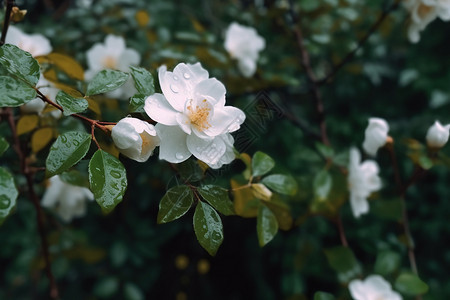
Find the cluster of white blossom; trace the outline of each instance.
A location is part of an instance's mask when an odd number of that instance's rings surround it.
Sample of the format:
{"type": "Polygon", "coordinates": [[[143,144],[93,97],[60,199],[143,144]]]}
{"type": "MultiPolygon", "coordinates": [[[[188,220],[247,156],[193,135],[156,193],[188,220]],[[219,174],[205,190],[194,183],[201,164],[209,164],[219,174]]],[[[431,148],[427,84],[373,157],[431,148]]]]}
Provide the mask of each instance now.
{"type": "Polygon", "coordinates": [[[424,30],[428,24],[429,24],[437,18],[439,18],[444,21],[450,21],[450,0],[405,0],[404,3],[405,8],[410,12],[411,17],[411,21],[408,30],[408,37],[411,42],[416,43],[420,40],[420,32],[424,30]]]}
{"type": "Polygon", "coordinates": [[[351,295],[354,300],[401,300],[403,299],[401,295],[393,290],[389,282],[388,282],[382,277],[378,275],[370,275],[364,280],[356,279],[352,280],[349,284],[349,290],[351,295]]]}
{"type": "MultiPolygon", "coordinates": [[[[350,153],[350,157],[348,169],[348,185],[350,193],[350,203],[354,217],[358,217],[363,214],[368,213],[369,209],[369,205],[367,199],[371,193],[378,191],[381,187],[381,180],[378,175],[379,171],[378,164],[372,160],[367,160],[361,163],[361,154],[357,148],[351,148],[350,153]]],[[[368,155],[375,156],[379,148],[382,147],[389,141],[390,137],[388,136],[389,126],[385,119],[377,118],[369,118],[369,124],[365,131],[365,138],[363,144],[363,148],[368,155]]],[[[450,124],[444,126],[438,121],[436,121],[428,130],[426,136],[426,141],[429,148],[437,150],[443,147],[448,141],[450,133],[450,124]]]]}

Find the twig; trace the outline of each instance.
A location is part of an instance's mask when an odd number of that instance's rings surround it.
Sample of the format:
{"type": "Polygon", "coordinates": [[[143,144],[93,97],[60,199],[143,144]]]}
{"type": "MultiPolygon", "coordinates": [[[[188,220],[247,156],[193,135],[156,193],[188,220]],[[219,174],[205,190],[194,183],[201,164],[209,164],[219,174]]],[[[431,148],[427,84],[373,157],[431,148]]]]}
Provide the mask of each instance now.
{"type": "Polygon", "coordinates": [[[318,82],[311,66],[309,54],[305,47],[304,42],[303,34],[300,27],[299,20],[297,16],[294,11],[292,0],[289,1],[290,6],[289,10],[292,18],[293,24],[293,29],[297,42],[300,52],[301,63],[307,75],[309,82],[311,86],[311,92],[315,102],[317,112],[321,138],[322,143],[328,146],[330,145],[327,133],[323,101],[322,100],[318,82]]]}
{"type": "Polygon", "coordinates": [[[342,221],[340,214],[338,212],[338,215],[336,219],[336,221],[338,229],[341,242],[344,247],[349,247],[346,237],[346,236],[342,221]]]}
{"type": "Polygon", "coordinates": [[[335,76],[338,71],[346,64],[351,61],[357,52],[366,42],[369,38],[378,28],[383,22],[389,14],[399,6],[400,0],[396,0],[388,9],[383,11],[382,13],[372,26],[369,29],[363,37],[358,43],[356,47],[343,58],[340,63],[333,67],[332,71],[322,79],[317,82],[318,85],[322,85],[335,76]]]}
{"type": "Polygon", "coordinates": [[[15,5],[15,1],[13,0],[7,0],[6,2],[6,6],[5,17],[3,26],[2,33],[0,40],[0,46],[4,45],[5,43],[7,33],[10,21],[10,20],[12,9],[15,5]]]}
{"type": "Polygon", "coordinates": [[[25,156],[21,148],[19,139],[17,133],[12,110],[11,108],[7,108],[3,111],[7,114],[7,119],[13,138],[14,144],[14,148],[19,158],[21,170],[22,173],[26,178],[29,196],[35,208],[37,215],[37,220],[38,230],[41,242],[41,246],[45,263],[45,271],[50,283],[50,299],[59,299],[59,295],[58,288],[51,269],[51,264],[47,241],[45,233],[45,228],[44,224],[45,222],[43,213],[37,196],[34,190],[33,184],[34,178],[34,170],[28,164],[25,156]]]}

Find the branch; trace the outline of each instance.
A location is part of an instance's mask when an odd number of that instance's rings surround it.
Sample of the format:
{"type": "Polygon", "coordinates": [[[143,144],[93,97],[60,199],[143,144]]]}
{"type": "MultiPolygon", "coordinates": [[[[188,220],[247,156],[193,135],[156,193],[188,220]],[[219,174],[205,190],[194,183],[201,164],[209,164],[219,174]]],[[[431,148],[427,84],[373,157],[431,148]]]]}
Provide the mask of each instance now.
{"type": "Polygon", "coordinates": [[[41,208],[39,199],[33,187],[34,175],[35,170],[29,167],[27,160],[21,148],[20,141],[17,134],[13,113],[11,108],[7,108],[4,110],[7,117],[7,121],[12,133],[14,144],[14,148],[19,158],[21,170],[22,173],[26,178],[29,196],[35,208],[37,215],[37,220],[38,230],[41,242],[41,246],[44,258],[46,274],[50,282],[50,299],[59,299],[59,294],[57,285],[51,270],[51,266],[48,243],[46,237],[44,225],[45,221],[43,212],[41,208]]]}
{"type": "Polygon", "coordinates": [[[289,1],[290,7],[289,11],[292,18],[293,24],[293,30],[300,52],[301,64],[305,71],[309,81],[311,88],[311,92],[314,99],[318,116],[319,125],[321,138],[322,143],[328,146],[330,145],[329,140],[327,134],[323,101],[322,100],[318,82],[311,66],[309,54],[305,47],[304,42],[303,34],[300,27],[298,18],[294,11],[292,0],[289,1]]]}
{"type": "Polygon", "coordinates": [[[15,1],[13,0],[7,0],[6,2],[6,6],[5,17],[3,26],[2,33],[0,40],[0,46],[1,46],[6,43],[5,42],[10,20],[12,9],[15,5],[15,1]]]}
{"type": "Polygon", "coordinates": [[[389,14],[399,6],[401,0],[395,0],[395,2],[386,10],[382,12],[382,13],[372,26],[371,26],[367,32],[363,37],[358,43],[356,47],[343,58],[339,64],[335,65],[330,73],[322,79],[317,82],[318,86],[327,83],[330,79],[334,77],[339,70],[346,64],[351,61],[359,49],[363,48],[362,47],[373,33],[374,33],[383,22],[389,14]]]}

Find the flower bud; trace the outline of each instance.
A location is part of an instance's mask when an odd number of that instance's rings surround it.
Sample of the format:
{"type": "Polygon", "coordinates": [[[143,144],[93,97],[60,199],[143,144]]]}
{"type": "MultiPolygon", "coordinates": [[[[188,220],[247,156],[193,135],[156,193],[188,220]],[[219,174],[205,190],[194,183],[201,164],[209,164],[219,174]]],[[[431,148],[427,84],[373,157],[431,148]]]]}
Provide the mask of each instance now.
{"type": "Polygon", "coordinates": [[[363,147],[366,153],[370,155],[375,156],[378,149],[386,144],[388,137],[389,126],[387,122],[383,119],[379,118],[370,118],[368,126],[365,131],[365,138],[363,143],[363,147]]]}
{"type": "Polygon", "coordinates": [[[116,146],[122,154],[130,158],[139,162],[145,162],[152,155],[154,148],[160,144],[160,140],[153,125],[139,119],[127,117],[119,121],[111,130],[111,136],[116,146]]]}
{"type": "Polygon", "coordinates": [[[273,193],[263,184],[261,183],[255,183],[257,184],[252,184],[251,186],[253,194],[256,198],[263,200],[268,201],[271,199],[273,193]]]}
{"type": "Polygon", "coordinates": [[[449,138],[449,134],[450,124],[445,126],[442,125],[439,121],[435,121],[435,122],[428,130],[426,137],[426,139],[428,147],[433,148],[442,148],[447,142],[449,138]]]}

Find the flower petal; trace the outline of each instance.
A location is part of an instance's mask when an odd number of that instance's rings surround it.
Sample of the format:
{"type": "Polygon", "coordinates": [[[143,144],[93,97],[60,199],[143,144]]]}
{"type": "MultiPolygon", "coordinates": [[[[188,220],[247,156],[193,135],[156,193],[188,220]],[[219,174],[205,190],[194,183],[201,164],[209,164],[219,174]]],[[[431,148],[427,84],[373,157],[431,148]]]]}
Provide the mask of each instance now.
{"type": "Polygon", "coordinates": [[[177,123],[184,132],[189,135],[192,131],[191,126],[191,122],[188,116],[184,114],[180,113],[179,112],[176,116],[177,123]]]}
{"type": "Polygon", "coordinates": [[[178,112],[174,110],[165,97],[162,94],[156,93],[146,98],[145,102],[144,109],[148,116],[155,121],[169,126],[173,125],[177,125],[176,116],[178,112]]]}
{"type": "Polygon", "coordinates": [[[117,58],[118,58],[121,53],[126,49],[125,42],[124,38],[120,36],[116,36],[110,34],[106,36],[105,41],[105,47],[107,51],[108,52],[103,54],[106,54],[111,55],[117,58]]]}
{"type": "Polygon", "coordinates": [[[172,72],[167,71],[167,67],[163,65],[158,70],[158,75],[161,88],[165,97],[172,107],[179,112],[183,112],[186,101],[193,98],[192,91],[187,88],[184,80],[180,77],[176,75],[172,72]]]}
{"type": "Polygon", "coordinates": [[[161,140],[159,154],[159,158],[168,161],[172,163],[179,163],[188,159],[191,155],[186,143],[187,136],[185,132],[180,129],[179,126],[168,126],[157,123],[155,127],[161,140]]]}
{"type": "Polygon", "coordinates": [[[190,90],[194,90],[195,86],[204,80],[208,79],[209,75],[208,71],[203,68],[199,62],[195,64],[189,64],[181,63],[176,66],[173,71],[174,75],[180,79],[184,81],[186,88],[190,90]]]}
{"type": "Polygon", "coordinates": [[[359,218],[362,214],[368,213],[369,209],[369,205],[367,200],[365,197],[361,197],[357,195],[351,195],[350,200],[350,202],[353,214],[355,218],[359,218]]]}
{"type": "Polygon", "coordinates": [[[207,99],[212,105],[216,105],[218,103],[225,103],[225,96],[226,90],[224,85],[219,81],[215,78],[211,78],[202,81],[198,84],[195,87],[194,93],[197,100],[207,99]]]}
{"type": "Polygon", "coordinates": [[[223,139],[219,137],[216,137],[212,139],[202,139],[194,135],[189,135],[187,138],[187,146],[190,151],[195,157],[204,162],[210,166],[213,166],[217,164],[226,152],[226,145],[223,139]]]}
{"type": "Polygon", "coordinates": [[[130,66],[135,66],[140,64],[141,58],[140,54],[135,50],[133,49],[127,48],[121,53],[117,63],[118,64],[118,68],[120,71],[129,72],[130,70],[130,66]]]}
{"type": "Polygon", "coordinates": [[[241,124],[245,121],[245,115],[243,111],[235,107],[231,106],[226,106],[219,109],[215,106],[214,114],[210,121],[210,127],[203,132],[209,136],[217,136],[226,133],[235,131],[239,129],[241,124]]]}

